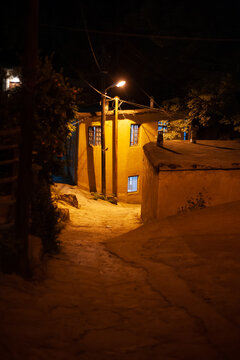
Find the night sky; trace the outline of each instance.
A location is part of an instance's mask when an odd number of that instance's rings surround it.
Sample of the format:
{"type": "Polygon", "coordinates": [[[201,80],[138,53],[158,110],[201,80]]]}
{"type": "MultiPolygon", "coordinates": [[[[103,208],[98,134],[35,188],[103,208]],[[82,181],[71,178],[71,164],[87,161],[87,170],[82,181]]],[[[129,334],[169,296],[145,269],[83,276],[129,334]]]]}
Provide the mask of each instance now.
{"type": "MultiPolygon", "coordinates": [[[[57,69],[63,68],[64,73],[69,76],[74,85],[83,87],[91,103],[99,98],[86,84],[85,79],[99,89],[102,70],[107,72],[106,82],[107,86],[124,77],[129,85],[118,94],[126,99],[133,100],[143,103],[149,103],[146,94],[153,95],[158,102],[173,97],[184,96],[192,86],[196,86],[204,79],[214,78],[217,74],[228,73],[239,79],[240,57],[240,42],[234,41],[240,37],[239,17],[240,13],[240,2],[231,0],[222,1],[217,4],[213,1],[203,1],[198,3],[191,1],[164,0],[132,1],[111,2],[107,1],[69,1],[65,2],[40,0],[39,29],[39,52],[41,56],[54,54],[53,59],[54,64],[57,69]],[[211,38],[213,41],[196,40],[196,38],[211,38]],[[228,41],[217,41],[217,39],[231,39],[228,41]],[[115,35],[124,32],[127,36],[115,35]],[[168,38],[154,37],[156,34],[168,38]]],[[[16,64],[20,61],[24,45],[24,29],[26,10],[21,2],[15,0],[8,4],[2,4],[1,19],[2,35],[0,48],[1,64],[10,66],[16,64]]],[[[111,94],[115,95],[114,88],[111,94]]]]}

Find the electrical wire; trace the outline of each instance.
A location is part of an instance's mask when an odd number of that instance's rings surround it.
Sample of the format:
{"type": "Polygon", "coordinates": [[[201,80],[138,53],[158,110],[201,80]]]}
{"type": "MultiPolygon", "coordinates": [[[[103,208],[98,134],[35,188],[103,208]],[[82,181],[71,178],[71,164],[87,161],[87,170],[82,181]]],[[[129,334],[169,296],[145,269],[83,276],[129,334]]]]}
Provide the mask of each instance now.
{"type": "Polygon", "coordinates": [[[153,110],[162,111],[162,110],[163,109],[153,108],[149,106],[144,105],[132,102],[126,100],[120,99],[121,101],[128,104],[133,105],[140,108],[153,110]]]}
{"type": "Polygon", "coordinates": [[[149,99],[153,99],[154,103],[156,104],[159,109],[160,107],[160,106],[156,101],[153,96],[149,95],[145,90],[140,87],[139,86],[140,89],[149,99]]]}
{"type": "Polygon", "coordinates": [[[80,75],[78,74],[81,79],[91,88],[96,92],[105,97],[111,100],[113,100],[115,99],[103,93],[97,89],[85,79],[80,75]]]}
{"type": "MultiPolygon", "coordinates": [[[[119,99],[119,102],[123,103],[127,103],[127,104],[131,105],[144,109],[146,109],[154,111],[164,112],[170,117],[172,117],[171,114],[164,109],[162,108],[155,102],[158,107],[159,108],[153,108],[149,106],[144,105],[133,102],[128,101],[123,99],[119,99]]],[[[79,75],[80,78],[91,88],[96,92],[100,94],[110,100],[114,101],[114,98],[111,97],[103,93],[97,89],[85,79],[81,76],[79,75]]]]}
{"type": "MultiPolygon", "coordinates": [[[[94,33],[98,34],[116,36],[127,37],[148,38],[156,39],[169,40],[193,41],[199,41],[218,42],[240,42],[240,38],[209,38],[199,37],[177,36],[164,35],[152,34],[144,34],[130,33],[114,32],[95,30],[88,30],[89,33],[94,33]]],[[[47,27],[51,28],[60,29],[77,32],[85,32],[85,29],[78,28],[74,28],[63,26],[59,26],[44,24],[40,24],[41,27],[47,27]]]]}
{"type": "Polygon", "coordinates": [[[153,97],[151,96],[143,89],[139,86],[139,89],[150,99],[153,97]]]}
{"type": "Polygon", "coordinates": [[[89,33],[86,22],[83,11],[83,9],[81,9],[82,17],[85,29],[85,30],[88,40],[91,51],[96,64],[100,72],[102,72],[102,70],[97,59],[93,48],[92,43],[90,39],[89,33]]]}
{"type": "Polygon", "coordinates": [[[144,109],[146,109],[159,112],[165,113],[167,117],[173,119],[171,120],[176,120],[172,114],[166,110],[162,108],[159,105],[159,108],[154,108],[132,102],[127,101],[122,99],[120,99],[121,102],[136,106],[137,107],[144,109]]]}

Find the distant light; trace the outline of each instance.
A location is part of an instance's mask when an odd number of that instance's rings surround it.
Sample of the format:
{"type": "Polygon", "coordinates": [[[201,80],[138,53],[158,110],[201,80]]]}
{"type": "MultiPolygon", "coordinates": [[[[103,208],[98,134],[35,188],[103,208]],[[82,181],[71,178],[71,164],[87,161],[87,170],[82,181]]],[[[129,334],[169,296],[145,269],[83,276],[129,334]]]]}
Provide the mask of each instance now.
{"type": "Polygon", "coordinates": [[[10,79],[10,82],[16,83],[20,83],[20,80],[18,76],[14,77],[10,77],[9,81],[10,79]]]}
{"type": "Polygon", "coordinates": [[[116,87],[121,87],[125,85],[126,83],[127,82],[123,80],[121,81],[116,84],[116,87]]]}
{"type": "Polygon", "coordinates": [[[20,86],[21,84],[20,78],[17,76],[10,76],[6,79],[6,83],[5,90],[11,90],[16,88],[20,86]]]}

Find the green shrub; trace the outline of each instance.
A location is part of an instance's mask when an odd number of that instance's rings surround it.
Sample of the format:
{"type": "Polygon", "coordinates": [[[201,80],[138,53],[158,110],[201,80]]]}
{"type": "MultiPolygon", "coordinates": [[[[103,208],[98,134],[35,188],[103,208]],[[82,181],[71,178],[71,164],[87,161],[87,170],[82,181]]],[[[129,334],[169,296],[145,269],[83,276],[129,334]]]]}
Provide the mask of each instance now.
{"type": "Polygon", "coordinates": [[[107,201],[113,204],[117,205],[117,198],[113,196],[106,196],[102,194],[100,194],[96,192],[93,193],[92,191],[91,194],[93,196],[93,200],[97,200],[99,199],[107,201]]]}

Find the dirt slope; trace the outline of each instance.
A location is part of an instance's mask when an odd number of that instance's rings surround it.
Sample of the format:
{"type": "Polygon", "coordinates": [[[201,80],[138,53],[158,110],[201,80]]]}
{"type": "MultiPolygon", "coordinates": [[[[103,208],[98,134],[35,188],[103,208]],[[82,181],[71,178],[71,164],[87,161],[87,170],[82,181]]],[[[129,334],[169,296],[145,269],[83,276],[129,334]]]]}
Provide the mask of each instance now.
{"type": "Polygon", "coordinates": [[[74,359],[89,360],[105,360],[192,359],[196,360],[237,359],[240,353],[238,344],[240,320],[239,305],[240,301],[239,284],[240,277],[239,266],[239,240],[240,228],[239,221],[240,207],[239,203],[195,212],[167,219],[162,223],[143,225],[139,222],[140,206],[121,204],[116,206],[104,201],[93,201],[90,195],[70,186],[59,185],[59,191],[76,194],[81,205],[80,209],[69,206],[71,221],[61,235],[62,253],[48,260],[43,279],[27,282],[14,275],[0,275],[0,351],[2,360],[70,360],[74,359]]]}

